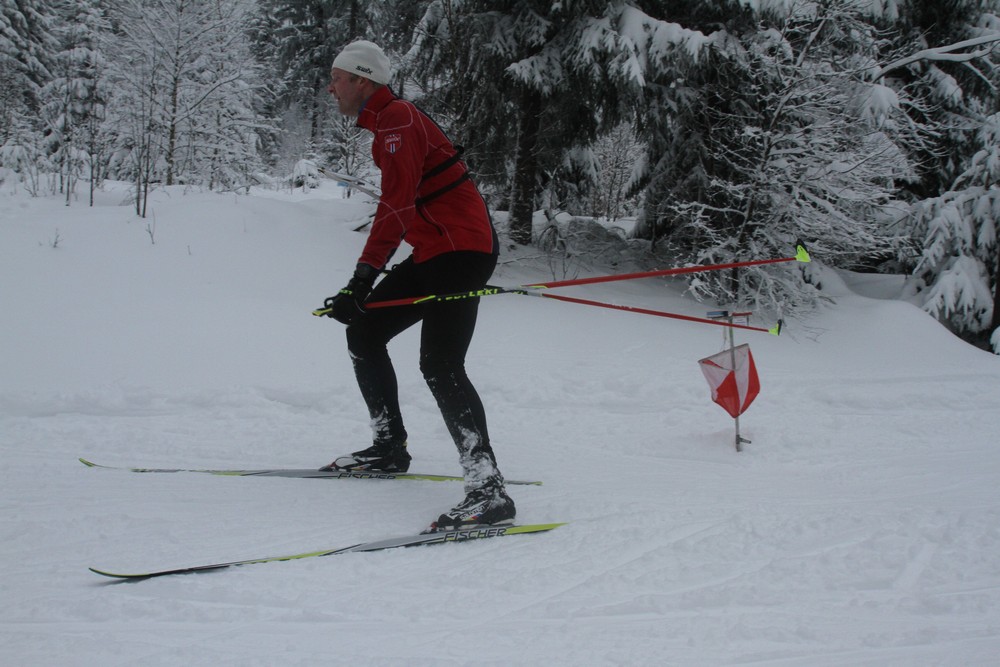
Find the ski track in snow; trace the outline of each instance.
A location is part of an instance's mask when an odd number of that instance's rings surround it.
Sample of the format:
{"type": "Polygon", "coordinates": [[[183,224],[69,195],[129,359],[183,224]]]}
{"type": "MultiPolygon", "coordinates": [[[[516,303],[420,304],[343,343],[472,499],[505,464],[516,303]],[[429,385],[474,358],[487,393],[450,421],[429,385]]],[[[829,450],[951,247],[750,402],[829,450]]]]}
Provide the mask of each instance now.
{"type": "MultiPolygon", "coordinates": [[[[781,337],[747,334],[761,375],[762,394],[741,419],[747,449],[734,452],[732,420],[711,401],[696,360],[722,349],[721,329],[508,295],[484,299],[468,369],[485,401],[500,468],[508,478],[545,480],[542,487],[510,487],[522,523],[569,521],[548,534],[240,567],[218,572],[124,583],[103,580],[85,569],[139,570],[325,549],[416,532],[462,496],[461,483],[261,479],[87,469],[77,456],[108,465],[215,468],[313,467],[365,444],[369,431],[338,324],[308,314],[347,279],[365,237],[348,231],[364,203],[331,200],[323,190],[308,195],[265,193],[250,197],[156,194],[157,244],[111,191],[96,208],[0,194],[0,453],[0,662],[21,665],[357,665],[994,665],[1000,650],[1000,453],[1000,359],[962,344],[908,303],[864,296],[829,278],[839,302],[787,327],[781,337]],[[57,250],[47,246],[56,227],[62,240],[57,250]]],[[[457,455],[417,368],[416,331],[392,343],[416,472],[459,474],[457,455]]],[[[588,298],[702,315],[705,309],[658,280],[581,289],[588,298]]],[[[513,285],[550,276],[505,263],[494,282],[513,285]]],[[[868,293],[890,296],[889,283],[868,277],[868,293]]]]}

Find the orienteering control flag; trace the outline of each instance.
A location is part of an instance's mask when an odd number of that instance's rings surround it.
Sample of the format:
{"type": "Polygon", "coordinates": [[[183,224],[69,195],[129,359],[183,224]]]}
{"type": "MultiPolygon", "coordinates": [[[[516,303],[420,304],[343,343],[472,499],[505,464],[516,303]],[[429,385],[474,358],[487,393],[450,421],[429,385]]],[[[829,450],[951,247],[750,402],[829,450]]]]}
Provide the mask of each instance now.
{"type": "Polygon", "coordinates": [[[700,360],[699,365],[711,389],[713,400],[724,408],[735,419],[747,409],[759,392],[760,384],[753,358],[748,344],[742,344],[731,350],[728,349],[700,360]]]}

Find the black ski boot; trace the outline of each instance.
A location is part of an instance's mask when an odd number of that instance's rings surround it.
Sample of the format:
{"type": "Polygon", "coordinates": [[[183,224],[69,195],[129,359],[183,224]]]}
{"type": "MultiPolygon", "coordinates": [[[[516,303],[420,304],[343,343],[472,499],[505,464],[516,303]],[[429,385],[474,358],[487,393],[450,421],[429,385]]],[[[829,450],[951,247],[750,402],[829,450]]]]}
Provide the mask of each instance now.
{"type": "Polygon", "coordinates": [[[441,515],[426,532],[435,532],[485,526],[512,525],[516,515],[515,503],[506,493],[501,483],[490,483],[481,488],[470,491],[464,501],[451,510],[441,515]]]}
{"type": "Polygon", "coordinates": [[[326,471],[344,470],[349,471],[364,471],[395,472],[402,473],[407,471],[412,460],[406,448],[407,442],[396,444],[382,445],[376,444],[366,449],[338,458],[330,464],[320,469],[326,471]]]}

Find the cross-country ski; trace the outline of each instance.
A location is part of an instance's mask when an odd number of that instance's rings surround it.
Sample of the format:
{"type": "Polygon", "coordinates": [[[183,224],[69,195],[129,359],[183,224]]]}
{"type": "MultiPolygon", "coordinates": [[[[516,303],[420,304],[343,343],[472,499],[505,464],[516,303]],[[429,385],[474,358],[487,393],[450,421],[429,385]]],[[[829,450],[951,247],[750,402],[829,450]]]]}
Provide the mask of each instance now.
{"type": "Polygon", "coordinates": [[[482,526],[399,537],[353,545],[339,548],[304,552],[287,555],[248,559],[235,561],[189,566],[144,572],[124,574],[93,567],[89,568],[93,573],[112,578],[126,580],[139,580],[169,575],[188,574],[218,570],[237,566],[320,557],[350,553],[378,551],[398,548],[437,544],[453,543],[507,536],[545,532],[558,528],[566,523],[497,526],[482,526]]]}
{"type": "MultiPolygon", "coordinates": [[[[462,476],[416,473],[405,473],[374,471],[305,469],[294,468],[248,469],[218,469],[172,468],[113,466],[98,464],[81,457],[79,461],[88,467],[137,473],[187,473],[208,474],[222,476],[302,478],[315,479],[349,479],[394,480],[449,482],[463,482],[462,476]]],[[[506,480],[506,484],[542,486],[542,481],[506,480]]]]}

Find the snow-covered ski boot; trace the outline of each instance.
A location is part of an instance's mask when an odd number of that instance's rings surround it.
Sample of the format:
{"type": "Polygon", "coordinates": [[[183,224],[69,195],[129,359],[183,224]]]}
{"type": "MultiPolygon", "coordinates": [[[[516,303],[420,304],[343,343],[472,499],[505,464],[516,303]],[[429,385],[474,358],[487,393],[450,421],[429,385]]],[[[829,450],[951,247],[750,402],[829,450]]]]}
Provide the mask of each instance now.
{"type": "Polygon", "coordinates": [[[346,456],[339,457],[330,464],[321,468],[320,470],[327,471],[337,470],[394,472],[402,473],[407,471],[411,461],[411,457],[407,451],[407,442],[384,445],[376,444],[364,450],[358,451],[346,456]]]}
{"type": "Polygon", "coordinates": [[[469,492],[463,502],[441,516],[424,532],[427,533],[485,526],[497,526],[512,525],[516,515],[515,503],[506,493],[502,484],[489,484],[481,488],[469,492]]]}

